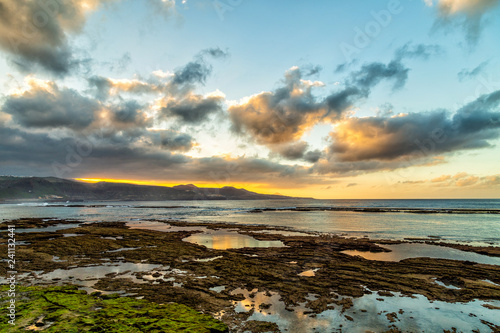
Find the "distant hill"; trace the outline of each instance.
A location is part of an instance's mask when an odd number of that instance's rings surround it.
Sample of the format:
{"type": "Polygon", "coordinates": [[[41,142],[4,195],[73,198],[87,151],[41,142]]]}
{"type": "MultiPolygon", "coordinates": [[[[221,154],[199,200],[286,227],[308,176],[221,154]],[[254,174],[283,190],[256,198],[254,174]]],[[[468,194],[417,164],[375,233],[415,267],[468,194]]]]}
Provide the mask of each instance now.
{"type": "Polygon", "coordinates": [[[232,187],[214,188],[199,188],[192,184],[170,187],[101,182],[95,183],[88,183],[52,177],[24,177],[0,176],[0,201],[23,200],[66,201],[82,201],[105,200],[128,201],[151,201],[174,200],[253,200],[276,199],[291,199],[294,197],[262,194],[232,187]]]}

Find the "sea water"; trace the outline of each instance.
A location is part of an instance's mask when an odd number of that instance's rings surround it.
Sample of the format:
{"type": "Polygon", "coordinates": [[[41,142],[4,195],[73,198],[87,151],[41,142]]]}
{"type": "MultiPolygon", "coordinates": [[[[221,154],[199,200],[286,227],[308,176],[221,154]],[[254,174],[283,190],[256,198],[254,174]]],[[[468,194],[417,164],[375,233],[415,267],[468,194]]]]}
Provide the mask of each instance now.
{"type": "Polygon", "coordinates": [[[302,231],[324,232],[357,237],[367,237],[375,239],[389,239],[426,238],[477,245],[489,245],[500,246],[500,214],[458,214],[442,213],[420,214],[404,212],[393,212],[325,211],[295,211],[289,209],[304,207],[343,207],[348,209],[365,208],[402,208],[427,210],[432,209],[500,209],[500,200],[489,199],[467,200],[333,200],[292,199],[288,200],[237,200],[215,201],[172,201],[104,202],[0,204],[0,219],[4,221],[25,217],[73,219],[87,222],[104,221],[137,221],[154,219],[167,221],[171,219],[198,222],[202,221],[286,227],[302,231]],[[253,210],[267,208],[278,209],[254,214],[253,210]]]}

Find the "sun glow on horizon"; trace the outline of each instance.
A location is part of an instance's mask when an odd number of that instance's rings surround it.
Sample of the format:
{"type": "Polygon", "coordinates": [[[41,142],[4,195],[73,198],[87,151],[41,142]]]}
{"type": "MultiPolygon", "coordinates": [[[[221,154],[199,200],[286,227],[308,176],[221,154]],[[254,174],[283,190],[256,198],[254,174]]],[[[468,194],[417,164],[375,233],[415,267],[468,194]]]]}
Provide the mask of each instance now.
{"type": "Polygon", "coordinates": [[[159,186],[168,187],[175,187],[173,186],[192,184],[201,189],[206,188],[218,188],[229,187],[242,188],[251,191],[263,194],[277,194],[275,190],[267,188],[267,184],[245,183],[218,183],[185,181],[174,182],[170,182],[155,180],[136,180],[122,179],[100,178],[73,178],[74,180],[82,182],[91,183],[105,182],[112,183],[121,183],[139,185],[159,186]]]}

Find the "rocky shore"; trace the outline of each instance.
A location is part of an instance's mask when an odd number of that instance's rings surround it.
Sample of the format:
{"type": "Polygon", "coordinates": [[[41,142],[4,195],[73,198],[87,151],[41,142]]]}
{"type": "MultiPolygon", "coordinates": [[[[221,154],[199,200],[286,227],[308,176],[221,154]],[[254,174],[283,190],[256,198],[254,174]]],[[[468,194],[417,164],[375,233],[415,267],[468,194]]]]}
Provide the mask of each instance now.
{"type": "MultiPolygon", "coordinates": [[[[394,262],[368,260],[341,252],[345,250],[384,252],[383,244],[393,244],[401,242],[349,238],[331,235],[308,233],[292,233],[289,229],[214,223],[190,223],[178,221],[154,221],[166,225],[166,230],[151,230],[132,228],[124,222],[87,223],[54,219],[21,219],[0,224],[0,231],[7,224],[15,225],[17,229],[31,229],[35,232],[20,232],[16,234],[16,262],[19,284],[44,286],[73,285],[88,291],[117,292],[155,304],[180,304],[217,318],[233,332],[279,332],[279,326],[275,323],[251,319],[256,311],[264,312],[272,305],[263,303],[248,304],[248,311],[236,311],[235,304],[260,293],[265,296],[279,295],[279,299],[290,312],[299,305],[308,308],[306,316],[313,317],[328,310],[338,310],[345,320],[356,320],[345,312],[353,306],[353,300],[375,292],[381,297],[424,295],[428,300],[451,303],[478,300],[500,301],[500,266],[464,261],[424,258],[412,258],[394,262]],[[237,232],[261,241],[280,241],[283,247],[250,247],[219,250],[185,241],[187,237],[197,234],[202,230],[237,232]],[[73,273],[79,268],[102,267],[119,267],[97,278],[80,277],[73,273]],[[80,226],[53,231],[43,231],[38,228],[69,225],[76,223],[80,226]],[[135,267],[147,266],[148,270],[125,271],[117,269],[126,263],[135,267]],[[58,278],[50,273],[59,272],[58,278]]],[[[475,248],[471,246],[440,244],[491,256],[498,256],[498,247],[475,248]]],[[[398,313],[389,313],[387,317],[387,331],[397,332],[402,330],[397,324],[398,313]]],[[[0,246],[2,253],[7,253],[7,243],[3,233],[0,246]]],[[[498,332],[498,324],[486,321],[485,325],[498,332]]],[[[6,276],[4,264],[0,269],[0,276],[6,276]]],[[[26,327],[37,323],[25,322],[26,327]]]]}

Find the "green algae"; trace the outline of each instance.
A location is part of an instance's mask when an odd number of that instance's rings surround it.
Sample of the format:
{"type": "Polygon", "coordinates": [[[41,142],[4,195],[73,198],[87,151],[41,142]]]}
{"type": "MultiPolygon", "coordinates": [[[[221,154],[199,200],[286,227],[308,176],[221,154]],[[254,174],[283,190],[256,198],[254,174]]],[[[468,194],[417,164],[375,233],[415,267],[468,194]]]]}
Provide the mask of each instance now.
{"type": "Polygon", "coordinates": [[[1,287],[2,316],[0,318],[0,332],[15,332],[24,331],[28,327],[46,332],[181,332],[202,332],[212,333],[229,331],[225,325],[208,315],[202,314],[184,305],[174,303],[168,304],[158,304],[146,300],[129,297],[120,297],[116,294],[106,295],[99,295],[99,293],[88,294],[74,286],[37,287],[27,287],[17,286],[16,291],[16,314],[15,325],[8,324],[9,319],[6,315],[8,302],[6,285],[1,287]]]}

